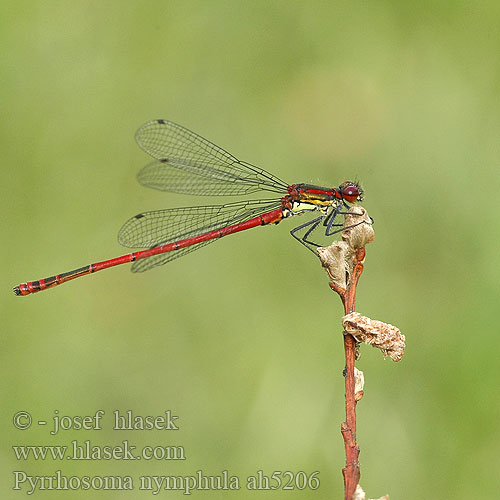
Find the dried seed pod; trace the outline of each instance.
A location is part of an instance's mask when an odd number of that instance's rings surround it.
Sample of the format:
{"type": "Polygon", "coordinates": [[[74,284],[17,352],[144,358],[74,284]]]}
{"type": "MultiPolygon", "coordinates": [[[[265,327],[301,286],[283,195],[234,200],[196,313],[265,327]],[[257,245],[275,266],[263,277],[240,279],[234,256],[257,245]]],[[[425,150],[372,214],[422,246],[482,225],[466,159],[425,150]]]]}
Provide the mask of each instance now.
{"type": "Polygon", "coordinates": [[[373,221],[368,215],[367,210],[358,205],[350,208],[348,214],[345,215],[344,228],[342,235],[343,241],[335,241],[331,246],[318,248],[317,250],[319,257],[333,284],[340,289],[345,290],[349,284],[349,280],[352,273],[356,252],[374,239],[374,232],[372,226],[373,221]]]}
{"type": "Polygon", "coordinates": [[[344,229],[342,233],[342,239],[347,242],[353,253],[362,248],[374,240],[373,220],[369,216],[365,208],[360,206],[352,206],[345,216],[344,229]]]}
{"type": "MultiPolygon", "coordinates": [[[[359,484],[356,487],[355,494],[354,492],[353,500],[368,500],[370,499],[366,499],[366,495],[365,493],[359,484]]],[[[385,496],[378,498],[380,499],[372,499],[375,500],[389,500],[389,495],[383,495],[385,496]]]]}
{"type": "Polygon", "coordinates": [[[364,373],[360,370],[355,367],[354,367],[355,389],[354,389],[356,401],[360,401],[363,396],[364,392],[364,373]]]}
{"type": "Polygon", "coordinates": [[[329,276],[332,283],[341,288],[345,289],[347,285],[347,277],[349,273],[348,259],[349,251],[349,247],[347,243],[343,241],[335,241],[330,247],[321,247],[317,249],[318,254],[322,263],[329,276]]]}
{"type": "Polygon", "coordinates": [[[377,320],[373,320],[364,316],[357,312],[354,312],[343,317],[343,326],[346,332],[354,337],[356,341],[369,344],[381,350],[384,356],[388,356],[395,361],[400,361],[404,355],[405,345],[405,337],[397,327],[377,320]]]}

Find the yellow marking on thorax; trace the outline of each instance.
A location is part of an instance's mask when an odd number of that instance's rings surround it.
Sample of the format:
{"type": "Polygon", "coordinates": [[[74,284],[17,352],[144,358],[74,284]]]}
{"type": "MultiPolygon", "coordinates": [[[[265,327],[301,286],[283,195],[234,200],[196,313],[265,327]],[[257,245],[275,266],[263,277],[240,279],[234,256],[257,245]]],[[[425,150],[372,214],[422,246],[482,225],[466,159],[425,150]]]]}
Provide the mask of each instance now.
{"type": "Polygon", "coordinates": [[[334,204],[335,204],[336,200],[334,199],[322,199],[321,195],[319,195],[316,193],[311,193],[303,192],[300,196],[304,203],[309,203],[316,206],[330,206],[334,204]]]}
{"type": "Polygon", "coordinates": [[[318,211],[323,212],[325,215],[329,207],[330,203],[324,206],[307,202],[294,202],[291,210],[286,208],[285,217],[288,217],[294,215],[300,215],[303,213],[309,213],[312,211],[318,211]]]}

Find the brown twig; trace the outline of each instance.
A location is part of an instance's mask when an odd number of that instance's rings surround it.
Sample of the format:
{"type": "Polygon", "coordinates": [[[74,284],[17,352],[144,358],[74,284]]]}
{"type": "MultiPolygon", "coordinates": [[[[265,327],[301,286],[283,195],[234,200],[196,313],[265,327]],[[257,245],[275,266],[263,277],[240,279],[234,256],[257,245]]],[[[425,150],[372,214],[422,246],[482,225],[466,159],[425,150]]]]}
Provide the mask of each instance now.
{"type": "MultiPolygon", "coordinates": [[[[356,356],[356,342],[353,336],[345,333],[344,338],[345,362],[345,399],[346,421],[342,423],[341,428],[344,439],[346,459],[346,466],[342,469],[344,480],[345,500],[351,500],[354,494],[355,490],[360,478],[360,467],[358,459],[360,450],[356,440],[356,405],[355,380],[354,371],[356,356]]],[[[345,315],[355,310],[356,286],[363,270],[363,264],[365,253],[364,247],[357,251],[354,261],[353,273],[349,284],[342,299],[344,306],[345,315]]]]}
{"type": "MultiPolygon", "coordinates": [[[[318,254],[331,279],[329,285],[341,297],[346,315],[355,311],[356,286],[363,271],[365,255],[365,244],[373,240],[374,234],[371,225],[372,221],[363,207],[352,207],[346,218],[342,235],[343,241],[334,243],[331,247],[318,249],[318,254]]],[[[345,368],[344,372],[345,380],[345,402],[346,420],[340,425],[345,447],[346,464],[342,471],[344,479],[345,500],[352,500],[360,478],[360,467],[358,459],[360,450],[356,440],[356,403],[362,396],[362,389],[356,393],[355,376],[355,364],[357,349],[357,343],[354,337],[344,331],[345,368]]]]}

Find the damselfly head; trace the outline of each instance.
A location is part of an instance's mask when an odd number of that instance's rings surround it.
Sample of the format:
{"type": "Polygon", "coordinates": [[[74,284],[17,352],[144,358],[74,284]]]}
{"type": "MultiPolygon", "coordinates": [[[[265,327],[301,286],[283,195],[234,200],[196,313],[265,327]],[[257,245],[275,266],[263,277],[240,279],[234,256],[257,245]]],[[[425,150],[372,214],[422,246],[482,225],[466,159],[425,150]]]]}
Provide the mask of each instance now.
{"type": "Polygon", "coordinates": [[[339,187],[339,191],[341,194],[343,199],[351,203],[358,201],[362,201],[364,192],[362,188],[359,183],[351,181],[344,181],[339,187]]]}

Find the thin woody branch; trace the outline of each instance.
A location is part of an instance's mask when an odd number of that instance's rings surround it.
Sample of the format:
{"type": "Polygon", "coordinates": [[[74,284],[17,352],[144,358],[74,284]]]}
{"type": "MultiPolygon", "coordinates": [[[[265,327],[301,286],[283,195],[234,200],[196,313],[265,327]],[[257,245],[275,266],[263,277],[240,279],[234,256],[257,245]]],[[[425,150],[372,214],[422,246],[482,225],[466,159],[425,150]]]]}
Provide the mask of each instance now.
{"type": "MultiPolygon", "coordinates": [[[[365,500],[365,495],[359,484],[360,474],[359,455],[360,451],[356,438],[356,404],[363,396],[364,374],[354,366],[358,356],[359,343],[364,342],[380,349],[385,356],[390,356],[394,361],[398,361],[403,357],[405,346],[405,338],[397,327],[365,317],[355,311],[356,290],[358,282],[363,271],[366,252],[364,246],[374,240],[373,222],[363,207],[357,206],[351,208],[345,218],[342,240],[335,242],[329,247],[318,249],[318,254],[322,263],[330,278],[330,286],[340,297],[343,303],[345,315],[343,319],[345,362],[345,402],[346,420],[340,425],[345,447],[346,464],[343,470],[345,500],[365,500]]],[[[379,500],[387,500],[387,495],[379,500]]]]}
{"type": "MultiPolygon", "coordinates": [[[[371,219],[364,208],[358,206],[351,208],[345,218],[344,229],[342,233],[342,241],[336,242],[330,247],[318,249],[318,254],[330,278],[330,287],[339,294],[344,306],[345,315],[351,313],[355,310],[356,287],[363,270],[365,255],[364,246],[374,238],[374,234],[371,219]]],[[[362,387],[356,387],[355,362],[357,355],[357,340],[346,331],[344,335],[345,365],[345,397],[346,419],[341,425],[341,431],[344,441],[346,460],[346,464],[343,469],[345,500],[352,500],[359,482],[360,474],[360,468],[358,458],[360,450],[356,440],[356,403],[362,396],[362,387]]]]}

